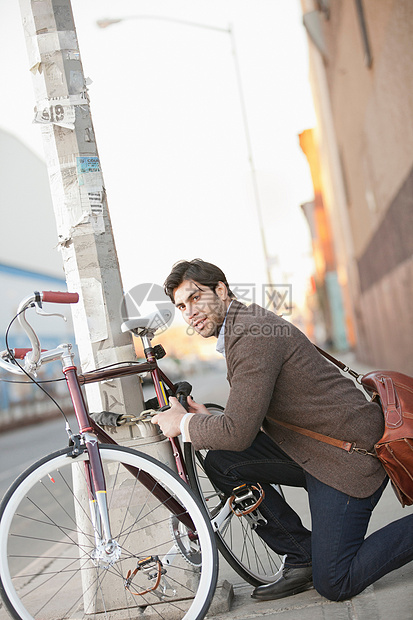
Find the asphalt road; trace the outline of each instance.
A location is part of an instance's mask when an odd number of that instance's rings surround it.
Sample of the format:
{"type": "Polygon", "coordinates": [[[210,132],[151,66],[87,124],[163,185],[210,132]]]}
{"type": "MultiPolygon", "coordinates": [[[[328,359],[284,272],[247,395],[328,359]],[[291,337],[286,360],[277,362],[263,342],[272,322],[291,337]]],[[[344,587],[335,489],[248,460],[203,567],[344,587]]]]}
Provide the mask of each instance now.
{"type": "Polygon", "coordinates": [[[65,427],[64,417],[46,422],[23,427],[9,432],[0,434],[0,496],[2,497],[9,486],[17,476],[35,461],[44,456],[68,445],[68,440],[65,427]]]}

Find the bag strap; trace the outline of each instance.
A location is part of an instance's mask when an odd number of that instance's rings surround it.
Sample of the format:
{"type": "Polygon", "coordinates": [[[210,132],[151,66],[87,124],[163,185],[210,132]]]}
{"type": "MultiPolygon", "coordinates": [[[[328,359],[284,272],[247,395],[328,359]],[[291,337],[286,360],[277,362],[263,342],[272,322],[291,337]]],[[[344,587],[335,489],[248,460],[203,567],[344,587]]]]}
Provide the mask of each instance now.
{"type": "MultiPolygon", "coordinates": [[[[375,454],[367,451],[366,449],[357,447],[354,442],[350,442],[336,439],[326,435],[307,429],[279,420],[275,420],[277,424],[281,425],[289,429],[301,434],[344,450],[349,453],[356,452],[367,455],[376,456],[375,454]]],[[[316,345],[312,345],[327,359],[338,367],[344,372],[346,372],[355,378],[360,385],[363,375],[351,369],[349,366],[338,360],[328,353],[316,345]]]]}
{"type": "Polygon", "coordinates": [[[359,384],[363,383],[361,380],[363,375],[353,370],[347,365],[333,357],[333,356],[314,344],[313,346],[327,359],[331,362],[337,366],[344,372],[346,372],[356,379],[359,384]]]}
{"type": "Polygon", "coordinates": [[[349,453],[357,452],[364,455],[368,455],[376,457],[376,454],[369,452],[366,449],[357,447],[355,442],[350,442],[336,439],[329,436],[318,433],[283,421],[277,420],[272,420],[276,423],[289,429],[301,434],[317,440],[342,449],[349,453]]]}
{"type": "Polygon", "coordinates": [[[325,435],[285,422],[279,420],[275,420],[277,424],[281,425],[291,430],[293,430],[301,434],[334,446],[338,447],[347,451],[348,452],[352,452],[354,447],[353,443],[335,439],[325,435]]]}

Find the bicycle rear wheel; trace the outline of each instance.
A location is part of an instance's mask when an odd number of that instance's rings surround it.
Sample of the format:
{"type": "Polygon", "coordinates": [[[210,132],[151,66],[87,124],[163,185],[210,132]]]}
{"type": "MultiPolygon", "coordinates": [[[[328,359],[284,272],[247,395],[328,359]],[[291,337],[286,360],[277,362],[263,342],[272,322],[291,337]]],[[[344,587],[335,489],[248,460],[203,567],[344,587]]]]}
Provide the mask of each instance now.
{"type": "Polygon", "coordinates": [[[68,448],[45,457],[26,470],[12,486],[0,506],[0,589],[4,602],[14,618],[52,620],[79,618],[121,620],[139,617],[143,619],[194,620],[204,618],[214,594],[217,575],[217,554],[213,533],[204,509],[192,492],[175,474],[154,459],[129,448],[100,445],[100,453],[105,474],[109,515],[116,552],[108,557],[107,547],[99,546],[99,521],[93,518],[94,502],[89,503],[85,474],[86,452],[73,459],[68,448]],[[178,509],[173,516],[166,504],[171,495],[178,509]],[[152,478],[148,489],[142,482],[147,474],[152,478]]]}
{"type": "MultiPolygon", "coordinates": [[[[191,486],[203,501],[213,520],[225,510],[225,518],[216,520],[220,523],[215,533],[218,549],[229,564],[244,580],[254,586],[274,582],[283,567],[283,558],[270,548],[257,534],[250,520],[246,516],[238,517],[228,507],[226,511],[228,497],[209,480],[204,470],[203,465],[207,450],[194,451],[191,444],[187,443],[184,446],[184,455],[191,486]]],[[[206,406],[211,414],[219,415],[223,413],[224,407],[207,402],[206,406]]]]}

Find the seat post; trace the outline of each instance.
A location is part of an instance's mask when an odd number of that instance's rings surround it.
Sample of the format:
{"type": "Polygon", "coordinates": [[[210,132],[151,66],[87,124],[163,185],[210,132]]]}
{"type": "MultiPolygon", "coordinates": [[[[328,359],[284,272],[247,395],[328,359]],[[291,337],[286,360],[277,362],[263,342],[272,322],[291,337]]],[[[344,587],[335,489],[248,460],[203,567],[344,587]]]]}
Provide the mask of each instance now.
{"type": "Polygon", "coordinates": [[[145,333],[140,335],[140,338],[142,343],[145,356],[148,362],[149,361],[154,361],[153,359],[149,359],[149,357],[153,357],[153,352],[151,355],[152,348],[151,341],[151,337],[147,334],[149,333],[145,333]]]}

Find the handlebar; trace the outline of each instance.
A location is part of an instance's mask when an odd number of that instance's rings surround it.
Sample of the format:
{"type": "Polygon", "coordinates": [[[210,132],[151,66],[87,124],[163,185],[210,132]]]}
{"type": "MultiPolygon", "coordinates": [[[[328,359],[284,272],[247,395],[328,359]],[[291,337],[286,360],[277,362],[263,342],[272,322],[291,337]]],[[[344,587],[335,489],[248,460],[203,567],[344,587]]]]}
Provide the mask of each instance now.
{"type": "MultiPolygon", "coordinates": [[[[35,331],[26,319],[25,314],[26,310],[31,307],[36,307],[37,313],[47,316],[53,316],[53,314],[46,313],[42,309],[42,302],[49,303],[60,303],[64,304],[77,303],[79,299],[78,293],[46,291],[41,292],[36,292],[22,301],[19,306],[17,313],[18,321],[30,340],[31,345],[31,349],[16,349],[14,353],[14,358],[10,357],[8,350],[0,353],[0,367],[16,374],[25,374],[21,367],[14,363],[14,359],[25,359],[24,367],[26,372],[31,372],[35,371],[40,361],[42,352],[39,339],[35,331]]],[[[63,317],[65,321],[67,319],[62,315],[57,315],[63,317]]]]}
{"type": "MultiPolygon", "coordinates": [[[[26,355],[32,351],[32,349],[28,348],[14,348],[16,349],[12,349],[13,355],[15,359],[24,359],[26,355]]],[[[45,352],[47,350],[43,349],[42,348],[41,352],[45,352]]]]}
{"type": "Polygon", "coordinates": [[[187,395],[181,393],[178,395],[177,393],[179,403],[184,407],[187,412],[189,408],[187,401],[187,395]]]}
{"type": "Polygon", "coordinates": [[[77,303],[79,300],[79,293],[62,292],[44,291],[40,294],[43,302],[58,303],[66,304],[77,303]]]}

